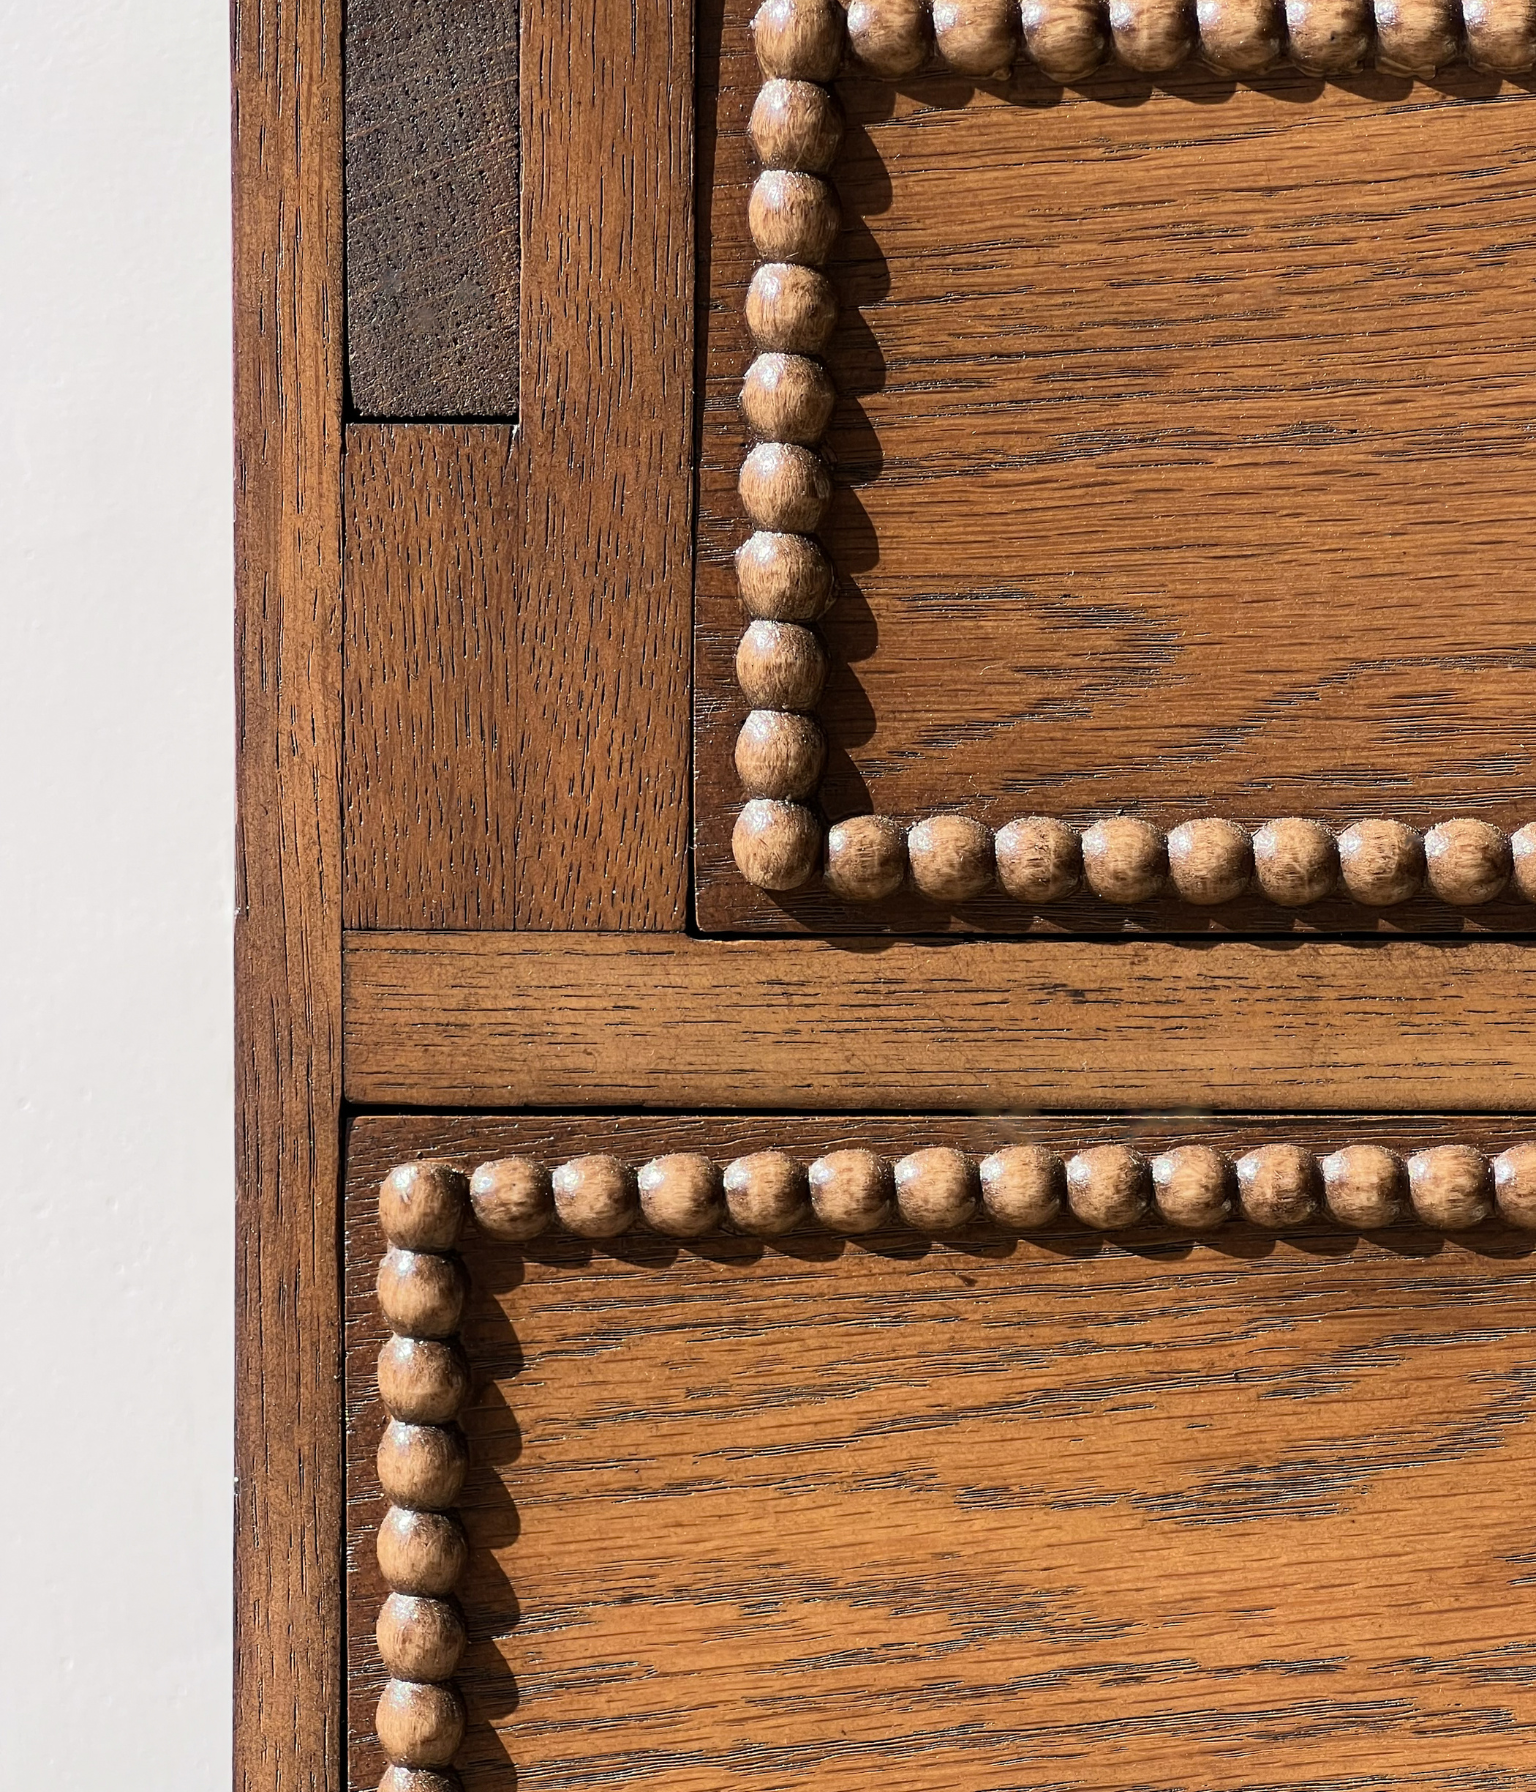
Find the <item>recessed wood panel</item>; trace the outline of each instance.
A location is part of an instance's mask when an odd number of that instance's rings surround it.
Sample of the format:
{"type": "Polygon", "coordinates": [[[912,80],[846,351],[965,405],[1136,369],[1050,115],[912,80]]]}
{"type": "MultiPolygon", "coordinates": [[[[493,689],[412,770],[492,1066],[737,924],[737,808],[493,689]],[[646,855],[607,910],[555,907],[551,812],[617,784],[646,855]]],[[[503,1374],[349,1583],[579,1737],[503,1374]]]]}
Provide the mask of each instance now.
{"type": "MultiPolygon", "coordinates": [[[[1213,813],[1250,825],[1297,813],[1337,826],[1378,815],[1420,826],[1470,813],[1511,829],[1536,815],[1536,779],[1524,717],[1536,692],[1527,553],[1536,375],[1529,94],[1462,67],[1427,87],[1382,74],[1329,85],[1291,71],[1242,86],[1195,66],[1156,85],[1112,71],[1067,92],[1026,73],[1002,87],[925,75],[900,84],[841,79],[848,131],[834,173],[845,222],[830,268],[842,314],[826,358],[840,395],[826,443],[836,491],[823,537],[838,572],[837,598],[822,626],[833,667],[820,710],[831,754],[820,796],[828,821],[872,809],[905,821],[960,810],[992,824],[1038,812],[1086,824],[1128,810],[1164,826],[1213,813]]],[[[741,308],[755,257],[745,228],[746,114],[760,81],[740,0],[725,6],[714,183],[698,637],[700,915],[708,927],[871,926],[814,887],[775,898],[752,892],[731,866],[728,834],[740,801],[730,753],[744,713],[730,664],[743,622],[728,559],[746,532],[734,486],[746,440],[734,403],[751,352],[741,308]]],[[[1427,900],[1380,917],[1341,900],[1295,914],[1249,899],[1210,915],[1168,903],[1130,915],[1090,901],[1032,912],[998,897],[958,911],[895,901],[876,921],[917,927],[1460,928],[1464,918],[1427,900]]],[[[1515,904],[1478,924],[1521,926],[1515,904]]]]}
{"type": "MultiPolygon", "coordinates": [[[[470,1562],[460,1587],[470,1642],[459,1681],[470,1717],[458,1764],[469,1792],[597,1785],[892,1787],[1066,1785],[1110,1788],[1522,1783],[1536,1725],[1525,1629],[1532,1263],[1525,1240],[1491,1229],[1454,1241],[1405,1227],[1367,1240],[1319,1227],[1282,1239],[1234,1226],[1203,1243],[1148,1231],[1112,1245],[1067,1225],[1027,1242],[977,1229],[943,1244],[891,1233],[850,1242],[808,1232],[773,1245],[718,1239],[694,1247],[632,1236],[610,1248],[555,1237],[524,1250],[465,1240],[474,1291],[463,1335],[477,1379],[465,1420],[474,1462],[461,1504],[470,1562]]],[[[371,1787],[380,1771],[369,1733],[380,1677],[369,1631],[382,1592],[370,1553],[380,1509],[370,1461],[382,1418],[373,1398],[377,1180],[395,1161],[441,1151],[468,1164],[508,1152],[706,1150],[719,1157],[772,1144],[808,1152],[856,1140],[893,1153],[943,1138],[972,1150],[1021,1134],[1069,1149],[1093,1137],[1203,1137],[1236,1148],[1262,1137],[1413,1144],[1517,1136],[1518,1126],[1441,1119],[1223,1122],[530,1119],[480,1123],[420,1117],[359,1121],[350,1140],[348,1251],[351,1784],[371,1787]]]]}
{"type": "Polygon", "coordinates": [[[512,418],[517,414],[520,249],[519,170],[518,8],[514,0],[490,8],[473,0],[347,0],[345,42],[345,170],[348,372],[353,410],[369,418],[512,418]]]}

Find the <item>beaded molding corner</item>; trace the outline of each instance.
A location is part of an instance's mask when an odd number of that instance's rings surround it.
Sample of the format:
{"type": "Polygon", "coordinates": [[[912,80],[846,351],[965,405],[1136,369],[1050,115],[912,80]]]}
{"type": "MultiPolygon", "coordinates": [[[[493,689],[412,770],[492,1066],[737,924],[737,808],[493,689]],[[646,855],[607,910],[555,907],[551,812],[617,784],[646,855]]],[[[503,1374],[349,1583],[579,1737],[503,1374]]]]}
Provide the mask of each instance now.
{"type": "Polygon", "coordinates": [[[974,78],[1004,78],[1024,59],[1057,83],[1078,82],[1112,59],[1149,76],[1168,73],[1195,56],[1228,75],[1255,75],[1285,60],[1314,75],[1341,75],[1372,61],[1381,70],[1426,78],[1458,57],[1505,77],[1536,67],[1536,9],[1529,0],[1035,0],[765,0],[751,24],[763,81],[747,129],[762,170],[751,192],[748,224],[760,260],[746,293],[745,316],[757,353],[745,373],[740,406],[753,437],[737,486],[752,533],[735,555],[739,595],[750,619],[735,656],[737,683],[750,708],[735,745],[735,766],[746,801],[733,826],[732,851],[741,876],[763,891],[792,891],[820,872],[828,891],[845,902],[877,902],[906,887],[937,904],[963,903],[995,890],[1028,905],[1053,904],[1085,892],[1114,905],[1141,905],[1166,895],[1207,907],[1256,892],[1281,907],[1302,908],[1339,894],[1369,908],[1388,908],[1426,892],[1455,907],[1478,907],[1509,889],[1536,903],[1536,822],[1509,836],[1476,817],[1446,820],[1423,835],[1395,820],[1362,820],[1338,834],[1314,820],[1284,816],[1251,833],[1233,820],[1206,817],[1164,833],[1143,819],[1120,815],[1078,831],[1057,819],[1031,815],[994,830],[966,814],[935,814],[907,828],[890,817],[863,814],[826,829],[813,806],[826,762],[826,741],[814,714],[827,674],[827,653],[813,626],[833,601],[834,570],[816,535],[832,498],[831,474],[819,450],[836,398],[824,357],[837,320],[837,295],[824,270],[841,225],[831,174],[843,129],[832,87],[841,68],[894,80],[931,67],[974,78]]]}
{"type": "Polygon", "coordinates": [[[378,1358],[378,1393],[389,1418],[376,1452],[379,1484],[389,1506],[375,1539],[379,1568],[390,1591],[377,1617],[377,1645],[388,1679],[376,1707],[375,1730],[388,1764],[378,1792],[462,1792],[452,1763],[463,1739],[467,1713],[453,1680],[467,1640],[464,1619],[453,1595],[468,1560],[468,1538],[454,1510],[468,1467],[468,1446],[457,1421],[470,1392],[470,1367],[458,1335],[470,1281],[458,1248],[467,1221],[497,1240],[523,1244],[553,1228],[596,1242],[636,1230],[681,1240],[723,1231],[769,1239],[815,1223],[846,1236],[899,1227],[939,1237],[980,1219],[1021,1235],[1073,1221],[1092,1231],[1114,1232],[1149,1223],[1198,1234],[1237,1220],[1278,1232],[1321,1219],[1364,1233],[1410,1220],[1447,1232],[1465,1231],[1493,1218],[1536,1232],[1536,1143],[1517,1144],[1492,1158],[1468,1145],[1435,1145],[1407,1156],[1364,1142],[1321,1155],[1290,1143],[1268,1143],[1238,1157],[1192,1142],[1148,1158],[1125,1144],[1098,1144],[1067,1157],[1038,1145],[1011,1144],[979,1159],[948,1146],[927,1147],[894,1161],[853,1145],[808,1162],[781,1151],[759,1151],[722,1166],[702,1154],[676,1152],[637,1166],[610,1155],[581,1155],[553,1169],[529,1156],[513,1156],[481,1165],[470,1177],[442,1161],[413,1162],[392,1169],[380,1188],[379,1214],[386,1247],[377,1276],[378,1305],[391,1333],[378,1358]]]}

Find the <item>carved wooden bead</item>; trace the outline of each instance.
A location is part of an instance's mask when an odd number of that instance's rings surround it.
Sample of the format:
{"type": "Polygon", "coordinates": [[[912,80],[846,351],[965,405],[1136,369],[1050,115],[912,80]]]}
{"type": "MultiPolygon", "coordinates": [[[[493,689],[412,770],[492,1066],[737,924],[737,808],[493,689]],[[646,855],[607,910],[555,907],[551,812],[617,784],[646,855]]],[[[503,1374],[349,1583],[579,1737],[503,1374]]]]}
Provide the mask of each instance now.
{"type": "Polygon", "coordinates": [[[466,1638],[463,1619],[450,1601],[393,1593],[384,1602],[377,1621],[376,1636],[380,1657],[387,1672],[398,1679],[419,1682],[437,1682],[451,1678],[462,1656],[466,1638]]]}
{"type": "Polygon", "coordinates": [[[819,176],[793,171],[766,170],[757,178],[749,203],[749,230],[758,253],[769,260],[819,266],[829,258],[841,225],[840,207],[834,189],[819,176]]]}
{"type": "Polygon", "coordinates": [[[1511,838],[1511,873],[1513,886],[1520,897],[1527,901],[1536,902],[1536,823],[1526,823],[1511,838]]]}
{"type": "Polygon", "coordinates": [[[892,79],[915,72],[928,60],[931,46],[931,25],[927,0],[851,0],[847,14],[848,44],[853,55],[865,70],[892,79]]]}
{"type": "Polygon", "coordinates": [[[812,1203],[818,1220],[835,1231],[854,1234],[872,1230],[888,1220],[893,1184],[890,1165],[866,1149],[844,1149],[827,1154],[811,1164],[808,1177],[812,1203]]]}
{"type": "Polygon", "coordinates": [[[1353,824],[1339,839],[1338,849],[1342,881],[1350,896],[1358,903],[1372,907],[1387,907],[1410,900],[1423,888],[1425,865],[1423,842],[1414,830],[1394,820],[1368,819],[1353,824]]]}
{"type": "Polygon", "coordinates": [[[830,377],[821,364],[805,356],[771,353],[757,356],[749,367],[741,393],[741,410],[751,430],[766,440],[814,446],[824,434],[836,400],[830,377]]]}
{"type": "Polygon", "coordinates": [[[949,1147],[938,1146],[921,1149],[899,1160],[893,1169],[898,1211],[909,1226],[922,1233],[939,1234],[960,1228],[975,1214],[978,1198],[977,1172],[963,1152],[949,1147]]]}
{"type": "Polygon", "coordinates": [[[822,839],[820,823],[812,812],[800,805],[758,798],[745,804],[733,828],[732,847],[734,860],[742,876],[755,887],[771,891],[788,891],[802,886],[811,877],[821,853],[822,839]]]}
{"type": "Polygon", "coordinates": [[[384,1494],[394,1505],[419,1510],[444,1511],[453,1505],[463,1487],[468,1463],[468,1448],[463,1434],[456,1425],[415,1424],[392,1419],[380,1439],[376,1459],[378,1478],[384,1494]]]}
{"type": "Polygon", "coordinates": [[[1467,1145],[1445,1145],[1418,1152],[1407,1161],[1410,1195],[1416,1216],[1427,1225],[1446,1231],[1462,1231],[1478,1225],[1492,1213],[1494,1189],[1492,1172],[1484,1155],[1467,1145]]]}
{"type": "Polygon", "coordinates": [[[1536,64],[1536,0],[1462,0],[1462,16],[1466,35],[1467,57],[1474,67],[1510,76],[1526,73],[1536,64]]]}
{"type": "Polygon", "coordinates": [[[377,1378],[380,1397],[392,1417],[414,1424],[443,1424],[455,1418],[471,1391],[468,1365],[461,1349],[454,1343],[439,1340],[393,1336],[379,1352],[377,1378]]]}
{"type": "Polygon", "coordinates": [[[985,1208],[996,1222],[1015,1231],[1028,1231],[1047,1226],[1059,1216],[1066,1197],[1066,1169],[1059,1155],[1041,1146],[1019,1145],[1004,1147],[985,1158],[979,1167],[979,1179],[985,1208]]]}
{"type": "Polygon", "coordinates": [[[1120,905],[1135,905],[1151,901],[1164,890],[1168,877],[1167,849],[1162,832],[1139,818],[1121,816],[1104,819],[1087,829],[1081,841],[1085,879],[1096,896],[1120,905]]]}
{"type": "Polygon", "coordinates": [[[696,1153],[675,1153],[657,1158],[642,1166],[637,1179],[642,1214],[647,1225],[655,1232],[674,1237],[697,1237],[718,1227],[722,1206],[719,1172],[708,1159],[696,1153]]]}
{"type": "Polygon", "coordinates": [[[451,1686],[394,1679],[387,1682],[376,1709],[375,1727],[381,1748],[390,1761],[409,1767],[437,1767],[449,1765],[463,1738],[466,1712],[457,1693],[451,1686]]]}
{"type": "Polygon", "coordinates": [[[829,891],[846,902],[875,902],[893,895],[904,883],[907,871],[906,831],[891,818],[873,815],[850,817],[834,825],[827,833],[823,877],[829,891]]]}
{"type": "Polygon", "coordinates": [[[1456,58],[1459,51],[1459,9],[1455,0],[1375,0],[1376,65],[1380,70],[1427,78],[1456,58]]]}
{"type": "Polygon", "coordinates": [[[1314,74],[1346,73],[1359,67],[1370,50],[1372,31],[1371,0],[1285,0],[1289,56],[1297,67],[1314,74]]]}
{"type": "Polygon", "coordinates": [[[1507,887],[1512,869],[1511,845],[1502,831],[1477,818],[1457,818],[1432,827],[1425,839],[1426,873],[1429,889],[1441,900],[1459,907],[1479,906],[1495,899],[1507,887]]]}
{"type": "Polygon", "coordinates": [[[1526,1143],[1509,1148],[1493,1160],[1494,1201],[1500,1216],[1506,1223],[1527,1231],[1536,1231],[1536,1144],[1526,1143]]]}
{"type": "Polygon", "coordinates": [[[842,59],[844,28],[843,10],[831,0],[765,0],[752,20],[753,43],[764,75],[827,83],[836,75],[842,59]]]}
{"type": "Polygon", "coordinates": [[[769,1150],[738,1158],[727,1167],[723,1179],[726,1208],[733,1225],[749,1235],[771,1237],[788,1232],[804,1218],[809,1208],[809,1187],[806,1167],[782,1152],[769,1150]]]}
{"type": "Polygon", "coordinates": [[[825,739],[818,724],[809,716],[770,710],[750,711],[739,732],[733,761],[743,789],[749,796],[782,799],[805,798],[816,791],[825,762],[825,739]]]}
{"type": "Polygon", "coordinates": [[[468,1180],[461,1172],[441,1163],[424,1162],[402,1165],[392,1170],[381,1185],[379,1206],[380,1224],[390,1243],[413,1251],[451,1252],[457,1242],[468,1203],[468,1180]]]}
{"type": "Polygon", "coordinates": [[[1062,901],[1079,890],[1083,875],[1082,846],[1077,832],[1058,819],[1034,816],[1011,821],[998,831],[994,844],[997,877],[1004,891],[1015,900],[1033,905],[1062,901]]]}
{"type": "Polygon", "coordinates": [[[1101,0],[1021,0],[1021,21],[1027,53],[1049,80],[1064,84],[1080,81],[1099,68],[1108,55],[1109,45],[1101,0]]]}
{"type": "Polygon", "coordinates": [[[748,128],[753,149],[764,167],[825,174],[834,165],[843,135],[843,117],[836,99],[822,85],[800,80],[776,78],[763,83],[755,99],[748,128]]]}
{"type": "Polygon", "coordinates": [[[1270,901],[1282,907],[1303,907],[1322,900],[1333,892],[1338,882],[1338,848],[1330,831],[1320,823],[1305,818],[1287,817],[1266,823],[1254,838],[1255,869],[1260,888],[1270,901]]]}
{"type": "Polygon", "coordinates": [[[1110,1144],[1088,1148],[1069,1159],[1066,1166],[1067,1197],[1072,1213],[1085,1225],[1100,1230],[1120,1230],[1134,1225],[1145,1216],[1152,1194],[1150,1170],[1143,1158],[1126,1145],[1110,1144]]]}
{"type": "Polygon", "coordinates": [[[633,1175],[628,1166],[612,1155],[595,1154],[579,1157],[559,1166],[553,1173],[552,1186],[557,1213],[562,1224],[575,1235],[598,1240],[619,1235],[635,1222],[638,1212],[638,1199],[633,1175]]]}
{"type": "Polygon", "coordinates": [[[907,837],[907,855],[913,883],[921,894],[934,902],[953,903],[965,902],[985,892],[992,885],[994,868],[992,836],[990,830],[970,816],[946,815],[927,818],[913,827],[907,837]]]}
{"type": "Polygon", "coordinates": [[[381,1524],[375,1543],[380,1571],[391,1590],[439,1598],[451,1592],[462,1572],[467,1558],[467,1539],[457,1520],[447,1513],[391,1507],[381,1524]]]}
{"type": "Polygon", "coordinates": [[[414,1338],[447,1338],[459,1328],[469,1280],[459,1259],[435,1253],[421,1253],[391,1248],[381,1260],[376,1286],[381,1313],[394,1332],[414,1338]]]}
{"type": "Polygon", "coordinates": [[[1156,1207],[1167,1224],[1193,1232],[1215,1229],[1230,1217],[1233,1204],[1233,1169],[1226,1156],[1212,1147],[1197,1144],[1175,1148],[1156,1157],[1150,1166],[1156,1207]]]}
{"type": "Polygon", "coordinates": [[[736,680],[745,698],[756,709],[807,711],[813,710],[822,692],[826,673],[826,654],[814,632],[801,625],[759,620],[750,625],[738,646],[735,661],[736,680]]]}
{"type": "Polygon", "coordinates": [[[458,1775],[449,1768],[436,1769],[408,1767],[393,1763],[386,1770],[379,1783],[378,1792],[463,1792],[463,1784],[458,1775]]]}
{"type": "Polygon", "coordinates": [[[1281,0],[1197,0],[1197,22],[1202,55],[1213,68],[1237,75],[1251,75],[1265,71],[1280,59],[1285,43],[1284,15],[1281,0]]]}
{"type": "Polygon", "coordinates": [[[752,277],[746,297],[745,314],[749,330],[758,349],[819,356],[829,344],[837,319],[837,297],[831,282],[820,271],[793,263],[777,262],[760,265],[752,277]]]}
{"type": "Polygon", "coordinates": [[[470,1200],[479,1228],[491,1237],[511,1241],[524,1241],[543,1233],[556,1216],[549,1167],[528,1157],[513,1157],[479,1165],[470,1179],[470,1200]]]}
{"type": "Polygon", "coordinates": [[[739,475],[738,487],[744,508],[755,529],[805,533],[813,532],[824,516],[832,495],[830,474],[820,455],[792,443],[758,443],[746,456],[739,475]]]}
{"type": "Polygon", "coordinates": [[[1197,36],[1192,0],[1109,0],[1108,12],[1112,38],[1118,58],[1131,68],[1146,74],[1162,74],[1174,71],[1191,55],[1197,36]]]}
{"type": "Polygon", "coordinates": [[[1010,71],[1017,53],[1019,29],[1016,20],[1017,0],[934,0],[932,14],[935,49],[940,60],[954,72],[978,78],[1005,78],[1010,71]]]}
{"type": "Polygon", "coordinates": [[[1238,1160],[1237,1168],[1239,1196],[1244,1217],[1253,1224],[1273,1231],[1303,1224],[1315,1214],[1322,1189],[1321,1173],[1315,1155],[1295,1145],[1278,1143],[1258,1148],[1238,1160]]]}
{"type": "Polygon", "coordinates": [[[1397,1154],[1381,1146],[1367,1143],[1346,1147],[1321,1159],[1325,1204],[1331,1216],[1342,1225],[1364,1232],[1382,1229],[1404,1217],[1408,1206],[1408,1180],[1406,1166],[1397,1154]]]}
{"type": "Polygon", "coordinates": [[[1245,893],[1253,879],[1252,843],[1246,830],[1232,821],[1219,818],[1202,818],[1180,824],[1168,835],[1167,852],[1170,875],[1175,891],[1182,900],[1202,907],[1230,902],[1245,893]]]}
{"type": "Polygon", "coordinates": [[[831,601],[833,588],[832,565],[818,543],[807,537],[782,532],[757,532],[736,551],[735,566],[741,600],[749,615],[755,619],[812,622],[823,614],[831,601]]]}

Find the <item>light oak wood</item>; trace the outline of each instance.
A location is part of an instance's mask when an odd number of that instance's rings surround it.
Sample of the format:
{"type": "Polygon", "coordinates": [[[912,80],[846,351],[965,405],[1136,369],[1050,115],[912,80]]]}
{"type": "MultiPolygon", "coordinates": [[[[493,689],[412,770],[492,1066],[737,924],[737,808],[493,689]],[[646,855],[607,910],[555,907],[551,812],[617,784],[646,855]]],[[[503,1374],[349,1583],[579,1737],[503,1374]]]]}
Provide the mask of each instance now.
{"type": "MultiPolygon", "coordinates": [[[[551,1237],[530,1251],[479,1240],[469,1341],[485,1390],[469,1413],[476,1463],[464,1495],[466,1647],[457,1674],[468,1720],[457,1761],[469,1792],[558,1772],[582,1780],[622,1766],[644,1785],[866,1785],[871,1773],[917,1792],[938,1772],[983,1789],[1046,1773],[1121,1789],[1198,1781],[1226,1792],[1308,1776],[1398,1776],[1448,1792],[1471,1774],[1519,1774],[1525,1717],[1519,1621],[1533,1262],[1529,1241],[1488,1226],[1458,1243],[1409,1223],[1376,1240],[1342,1233],[1322,1212],[1285,1235],[1241,1223],[1160,1250],[1156,1224],[1091,1243],[1067,1216],[1037,1241],[1001,1240],[980,1215],[956,1238],[917,1243],[899,1230],[779,1246],[742,1238],[698,1248],[638,1237],[617,1250],[551,1237]],[[623,1661],[622,1697],[594,1663],[623,1661]]],[[[633,1162],[695,1152],[716,1161],[786,1145],[801,1161],[852,1137],[890,1163],[945,1146],[973,1157],[998,1120],[414,1116],[359,1120],[349,1168],[350,1411],[356,1520],[378,1509],[366,1462],[379,1415],[366,1386],[379,1323],[366,1298],[374,1267],[371,1186],[394,1154],[445,1155],[462,1167],[523,1149],[546,1161],[606,1150],[633,1162]]],[[[1255,1117],[1023,1121],[1057,1162],[1083,1148],[1123,1145],[1156,1164],[1178,1134],[1223,1157],[1292,1142],[1316,1159],[1352,1137],[1404,1157],[1510,1140],[1512,1122],[1346,1115],[1308,1123],[1255,1117]]],[[[352,1567],[352,1776],[365,1786],[379,1773],[372,1712],[386,1677],[369,1614],[380,1585],[365,1551],[352,1567]]]]}
{"type": "MultiPolygon", "coordinates": [[[[1451,928],[1496,877],[1468,867],[1385,903],[1372,896],[1407,879],[1341,878],[1323,835],[1379,820],[1415,833],[1447,819],[1521,827],[1536,799],[1522,744],[1486,754],[1524,709],[1519,597],[1486,570],[1516,556],[1509,457],[1487,443],[1517,437],[1519,354],[1473,319],[1505,313],[1500,245],[1521,208],[1519,94],[1464,68],[1436,92],[1398,93],[1394,71],[1434,72],[1460,47],[1437,0],[1359,6],[1127,0],[1109,21],[1108,48],[1167,87],[1153,95],[1122,67],[1079,93],[1046,93],[1022,49],[1055,41],[1080,62],[1096,30],[1073,7],[1014,10],[987,0],[856,7],[838,90],[850,123],[832,172],[845,224],[822,284],[820,240],[752,272],[767,240],[738,199],[754,160],[745,118],[762,84],[744,0],[722,0],[705,13],[705,41],[720,73],[705,127],[714,164],[698,614],[699,914],[707,931],[869,928],[871,919],[806,865],[806,883],[756,895],[727,851],[741,797],[730,769],[732,596],[723,563],[743,527],[724,483],[748,444],[721,408],[749,359],[738,318],[762,345],[824,355],[840,396],[825,447],[836,485],[823,536],[842,586],[824,621],[833,669],[822,701],[830,752],[818,800],[830,824],[873,808],[905,825],[963,805],[993,829],[1037,807],[1088,833],[1108,809],[1160,831],[1215,815],[1259,836],[1260,874],[1245,882],[1236,837],[1214,872],[1125,881],[1154,927],[1192,906],[1223,911],[1207,925],[1283,931],[1302,907],[1309,927],[1451,928]],[[1292,71],[1236,91],[1221,73],[1183,70],[1202,32],[1208,59],[1256,78],[1286,44],[1311,68],[1339,72],[1378,52],[1386,68],[1348,92],[1292,71]],[[921,74],[931,25],[936,57],[983,88],[921,74]],[[1327,221],[1297,213],[1316,178],[1335,196],[1327,221]],[[1305,295],[1286,273],[1314,230],[1305,295]],[[910,94],[858,75],[859,66],[918,81],[910,94]],[[1289,790],[1306,802],[1255,810],[1257,793],[1289,790]],[[1410,314],[1394,269],[1421,268],[1410,314]],[[1406,389],[1396,376],[1404,354],[1425,372],[1406,389]],[[1266,854],[1275,827],[1298,831],[1315,830],[1266,854]],[[1207,201],[1220,228],[1186,234],[1207,201]],[[1148,237],[1148,205],[1174,221],[1148,237]],[[1213,264],[1185,247],[1217,242],[1213,264]]],[[[923,914],[919,883],[877,898],[874,923],[900,931],[1034,927],[987,886],[950,913],[923,914]]],[[[784,3],[772,30],[821,40],[822,9],[784,3]]],[[[1061,926],[1120,927],[1074,902],[1061,926]]],[[[1521,930],[1528,917],[1500,903],[1480,923],[1521,930]]],[[[807,508],[774,510],[780,530],[815,529],[807,508]]],[[[747,521],[763,524],[749,465],[747,521]]]]}
{"type": "Polygon", "coordinates": [[[371,1105],[547,1106],[577,1098],[596,1106],[737,1106],[748,1089],[754,1106],[1029,1111],[1158,1105],[1409,1111],[1446,1104],[1490,1113],[1536,1107],[1536,1036],[1522,948],[1509,942],[1313,944],[1040,941],[924,943],[722,942],[610,936],[549,941],[485,935],[350,935],[347,942],[347,1098],[371,1105]]]}
{"type": "Polygon", "coordinates": [[[237,1792],[340,1792],[343,1507],[337,1257],[342,1023],[340,873],[343,314],[341,16],[339,7],[238,0],[231,10],[232,77],[237,851],[234,920],[237,1139],[232,1782],[237,1792]]]}
{"type": "Polygon", "coordinates": [[[346,433],[345,482],[346,522],[344,701],[344,909],[347,926],[507,927],[513,924],[517,814],[513,776],[517,665],[509,634],[509,595],[516,591],[523,523],[515,434],[507,427],[353,426],[346,433]]]}

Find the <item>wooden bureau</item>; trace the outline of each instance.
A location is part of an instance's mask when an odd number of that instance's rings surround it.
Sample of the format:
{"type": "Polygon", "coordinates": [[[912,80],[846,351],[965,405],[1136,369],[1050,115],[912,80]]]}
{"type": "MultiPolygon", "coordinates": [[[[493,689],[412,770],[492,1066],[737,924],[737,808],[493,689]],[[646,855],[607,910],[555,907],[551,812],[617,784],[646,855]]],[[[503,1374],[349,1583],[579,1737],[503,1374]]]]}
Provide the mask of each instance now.
{"type": "Polygon", "coordinates": [[[591,1788],[1094,1792],[1536,1786],[1525,1498],[1536,1391],[1525,1355],[1536,1221],[1536,1036],[1525,985],[1536,906],[1536,648],[1531,644],[1536,0],[593,0],[352,0],[348,6],[234,6],[240,1113],[236,1782],[243,1792],[570,1792],[591,1788]]]}

